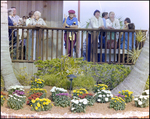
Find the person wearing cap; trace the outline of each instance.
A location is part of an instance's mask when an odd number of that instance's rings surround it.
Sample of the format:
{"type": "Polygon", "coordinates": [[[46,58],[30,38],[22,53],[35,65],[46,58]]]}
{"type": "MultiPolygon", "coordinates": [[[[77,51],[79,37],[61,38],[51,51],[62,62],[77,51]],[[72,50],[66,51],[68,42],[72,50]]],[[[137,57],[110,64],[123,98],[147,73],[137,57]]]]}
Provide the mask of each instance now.
{"type": "MultiPolygon", "coordinates": [[[[70,10],[68,11],[69,15],[68,18],[65,14],[64,17],[63,24],[63,28],[78,28],[78,21],[76,17],[74,17],[75,11],[74,10],[70,10]]],[[[76,33],[71,31],[68,33],[68,38],[67,37],[67,31],[65,31],[64,38],[65,44],[66,44],[67,44],[67,39],[68,39],[68,55],[70,58],[71,54],[71,41],[73,41],[73,48],[76,42],[76,33]]],[[[65,50],[66,49],[66,45],[65,46],[65,50]]]]}
{"type": "MultiPolygon", "coordinates": [[[[100,18],[100,11],[99,10],[95,10],[93,15],[94,15],[90,20],[90,22],[88,28],[95,29],[95,28],[99,29],[100,28],[101,29],[105,29],[104,25],[103,20],[104,19],[100,18]]],[[[90,53],[91,49],[91,32],[89,32],[88,35],[88,60],[90,63],[90,57],[91,51],[90,53]]]]}

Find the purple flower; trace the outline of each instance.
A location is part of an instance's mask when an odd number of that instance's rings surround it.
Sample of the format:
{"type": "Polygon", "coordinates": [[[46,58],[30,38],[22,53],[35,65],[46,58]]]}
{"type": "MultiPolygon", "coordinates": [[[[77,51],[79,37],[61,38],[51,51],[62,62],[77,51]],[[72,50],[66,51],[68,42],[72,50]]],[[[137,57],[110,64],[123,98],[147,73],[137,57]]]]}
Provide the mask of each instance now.
{"type": "Polygon", "coordinates": [[[56,94],[56,96],[68,96],[70,94],[66,93],[58,93],[60,94],[56,94]]]}

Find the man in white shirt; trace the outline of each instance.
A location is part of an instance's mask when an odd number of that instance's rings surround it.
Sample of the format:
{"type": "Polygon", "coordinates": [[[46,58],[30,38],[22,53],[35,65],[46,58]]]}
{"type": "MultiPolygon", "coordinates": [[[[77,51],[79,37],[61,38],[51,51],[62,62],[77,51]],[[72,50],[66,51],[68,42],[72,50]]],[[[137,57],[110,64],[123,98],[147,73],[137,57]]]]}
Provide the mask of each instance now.
{"type": "Polygon", "coordinates": [[[12,10],[13,8],[13,16],[10,18],[12,19],[15,24],[16,22],[16,25],[19,25],[19,21],[20,17],[17,15],[16,14],[16,7],[11,7],[12,10]]]}
{"type": "MultiPolygon", "coordinates": [[[[94,29],[97,28],[105,29],[104,25],[103,20],[104,19],[100,18],[100,11],[99,10],[95,10],[94,12],[94,16],[90,19],[90,22],[88,28],[94,29]]],[[[91,51],[90,53],[91,49],[91,32],[89,32],[88,35],[88,60],[90,63],[90,57],[91,51]]]]}

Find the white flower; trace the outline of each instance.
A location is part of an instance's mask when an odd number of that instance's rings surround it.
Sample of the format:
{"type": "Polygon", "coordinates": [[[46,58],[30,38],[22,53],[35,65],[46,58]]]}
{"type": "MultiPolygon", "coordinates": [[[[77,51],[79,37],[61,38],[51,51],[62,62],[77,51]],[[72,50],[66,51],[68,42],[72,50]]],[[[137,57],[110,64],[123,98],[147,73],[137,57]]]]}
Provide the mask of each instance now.
{"type": "Polygon", "coordinates": [[[102,96],[105,97],[105,95],[102,96]]]}
{"type": "Polygon", "coordinates": [[[81,104],[78,105],[81,106],[81,104]]]}
{"type": "Polygon", "coordinates": [[[97,89],[98,92],[101,90],[97,89]]]}
{"type": "Polygon", "coordinates": [[[8,96],[12,97],[14,96],[10,95],[8,96]]]}
{"type": "Polygon", "coordinates": [[[138,104],[141,105],[143,103],[140,101],[138,101],[138,104]]]}
{"type": "Polygon", "coordinates": [[[18,101],[21,101],[19,98],[18,101]]]}
{"type": "Polygon", "coordinates": [[[83,102],[85,100],[80,99],[79,102],[83,102]]]}
{"type": "Polygon", "coordinates": [[[148,95],[149,95],[149,90],[145,90],[144,92],[148,95]]]}
{"type": "Polygon", "coordinates": [[[78,102],[80,101],[74,99],[70,101],[76,104],[80,103],[78,102]]]}
{"type": "Polygon", "coordinates": [[[134,101],[138,101],[138,98],[134,98],[134,101]]]}
{"type": "Polygon", "coordinates": [[[69,70],[65,71],[68,73],[69,73],[69,70]]]}
{"type": "Polygon", "coordinates": [[[96,101],[100,102],[102,100],[99,99],[96,101]]]}
{"type": "Polygon", "coordinates": [[[55,86],[49,91],[51,92],[55,92],[56,87],[55,86]]]}
{"type": "Polygon", "coordinates": [[[108,98],[105,98],[106,103],[108,100],[108,98]]]}
{"type": "Polygon", "coordinates": [[[102,97],[102,95],[97,96],[100,97],[102,97]]]}
{"type": "Polygon", "coordinates": [[[111,97],[113,97],[113,94],[110,94],[111,97]]]}
{"type": "Polygon", "coordinates": [[[71,110],[74,110],[76,108],[71,108],[71,110]]]}
{"type": "Polygon", "coordinates": [[[107,98],[108,97],[111,95],[107,94],[107,98]]]}
{"type": "Polygon", "coordinates": [[[89,102],[85,101],[82,103],[86,105],[86,104],[89,102]]]}

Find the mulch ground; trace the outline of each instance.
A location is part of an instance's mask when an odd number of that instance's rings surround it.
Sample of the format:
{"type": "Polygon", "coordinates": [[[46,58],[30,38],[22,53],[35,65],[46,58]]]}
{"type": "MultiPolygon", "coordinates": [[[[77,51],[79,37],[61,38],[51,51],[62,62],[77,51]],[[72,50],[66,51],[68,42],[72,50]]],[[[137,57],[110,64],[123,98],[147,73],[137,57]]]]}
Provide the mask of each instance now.
{"type": "MultiPolygon", "coordinates": [[[[69,115],[74,114],[70,111],[70,107],[64,107],[66,108],[61,107],[53,106],[51,110],[49,111],[40,111],[42,112],[31,111],[31,107],[28,105],[24,104],[23,108],[19,110],[15,110],[11,109],[7,106],[7,102],[6,99],[3,106],[1,106],[1,119],[2,118],[20,118],[19,115],[19,114],[24,115],[23,118],[31,117],[32,118],[39,118],[38,116],[34,116],[35,114],[43,116],[47,114],[56,115],[62,115],[66,114],[69,115]],[[9,115],[10,116],[3,115],[2,113],[5,113],[9,115]],[[14,114],[18,114],[18,116],[11,116],[14,114]]],[[[127,112],[133,111],[132,112],[136,111],[140,113],[147,112],[149,112],[149,107],[144,108],[140,108],[135,106],[134,101],[133,101],[129,103],[127,103],[125,110],[121,110],[115,111],[114,109],[110,109],[109,107],[109,103],[95,103],[94,106],[88,106],[86,109],[86,113],[77,113],[77,115],[81,116],[83,115],[92,113],[95,114],[95,113],[105,115],[114,115],[120,113],[124,115],[127,112]]],[[[46,86],[43,88],[47,90],[47,98],[50,98],[51,93],[50,91],[52,87],[48,86],[46,86]]],[[[28,94],[29,89],[25,89],[25,95],[27,96],[28,94]]],[[[148,115],[144,117],[139,117],[142,118],[149,118],[149,115],[148,115]]],[[[130,118],[140,118],[136,116],[134,116],[130,117],[129,115],[130,118]]],[[[3,92],[7,94],[9,93],[5,92],[3,92]]],[[[26,97],[26,102],[27,100],[27,98],[26,97]]]]}

